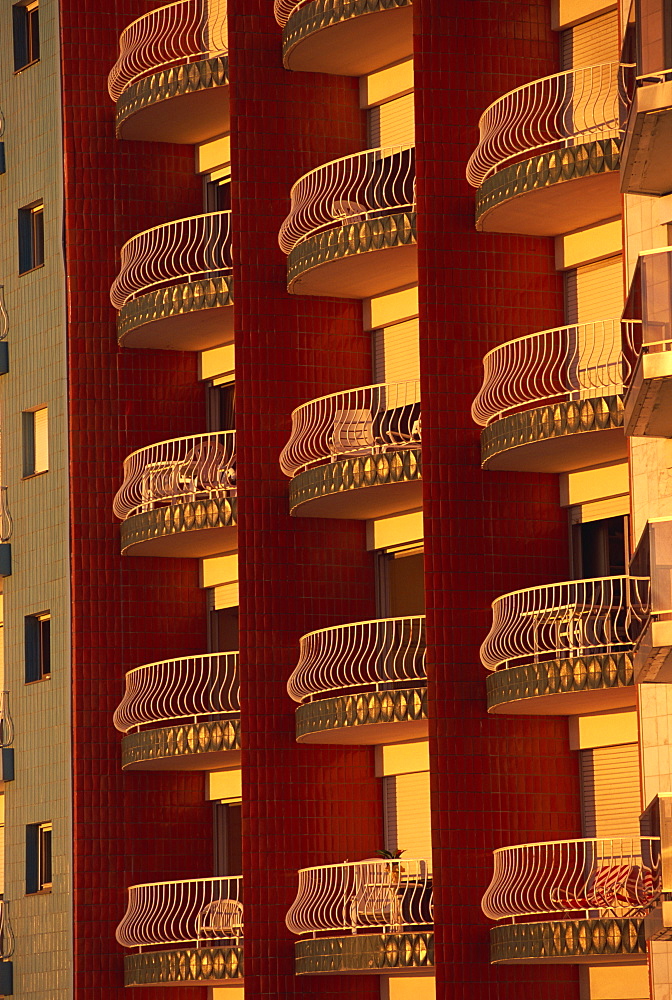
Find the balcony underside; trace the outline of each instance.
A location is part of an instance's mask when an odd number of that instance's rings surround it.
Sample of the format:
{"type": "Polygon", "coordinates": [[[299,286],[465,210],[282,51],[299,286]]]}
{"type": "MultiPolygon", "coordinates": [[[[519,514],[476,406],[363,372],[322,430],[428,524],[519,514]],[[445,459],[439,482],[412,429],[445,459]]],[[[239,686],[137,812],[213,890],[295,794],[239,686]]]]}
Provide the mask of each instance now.
{"type": "Polygon", "coordinates": [[[568,472],[625,458],[627,454],[627,444],[623,429],[623,401],[620,395],[609,396],[562,402],[516,413],[493,422],[481,432],[481,455],[482,467],[489,470],[528,471],[552,473],[568,472]]]}
{"type": "Polygon", "coordinates": [[[346,0],[337,0],[327,5],[321,0],[314,0],[297,11],[290,17],[283,31],[283,65],[290,70],[316,72],[359,77],[411,56],[413,52],[412,6],[410,0],[346,0]]]}
{"type": "Polygon", "coordinates": [[[646,959],[646,947],[643,918],[605,918],[601,919],[572,919],[500,925],[490,929],[490,964],[506,963],[511,964],[638,964],[646,959]]]}
{"type": "Polygon", "coordinates": [[[653,353],[644,353],[639,357],[631,385],[625,400],[624,426],[626,435],[634,436],[672,437],[672,350],[653,353]]]}
{"type": "Polygon", "coordinates": [[[233,336],[233,300],[232,279],[231,275],[199,281],[182,283],[148,293],[130,301],[120,310],[117,321],[117,335],[120,346],[135,348],[189,351],[200,351],[232,342],[233,336]]]}
{"type": "Polygon", "coordinates": [[[606,139],[545,153],[505,168],[484,181],[476,194],[476,227],[479,231],[548,236],[555,236],[593,225],[620,214],[621,204],[619,185],[619,147],[617,139],[606,139]]]}
{"type": "Polygon", "coordinates": [[[352,457],[304,471],[290,481],[290,514],[309,517],[342,518],[364,520],[415,509],[422,506],[421,449],[409,449],[383,454],[352,457]]]}
{"type": "Polygon", "coordinates": [[[623,145],[621,191],[637,194],[662,196],[672,192],[672,82],[663,82],[637,88],[631,109],[623,145]]]}
{"type": "Polygon", "coordinates": [[[434,931],[415,931],[404,934],[376,934],[360,933],[356,935],[349,934],[341,937],[319,938],[297,941],[296,946],[296,975],[320,974],[373,973],[385,975],[396,974],[416,974],[434,968],[434,931]]]}
{"type": "Polygon", "coordinates": [[[121,525],[121,553],[146,556],[198,558],[235,551],[237,547],[237,502],[235,498],[215,498],[178,503],[129,516],[121,525]]]}
{"type": "Polygon", "coordinates": [[[351,298],[367,298],[404,286],[415,284],[417,278],[416,213],[411,211],[381,218],[352,223],[312,236],[293,249],[288,258],[287,286],[291,294],[351,298]]]}
{"type": "Polygon", "coordinates": [[[297,742],[302,743],[360,745],[386,744],[426,739],[428,730],[427,717],[427,688],[418,688],[392,691],[377,691],[333,697],[299,706],[296,712],[296,726],[297,742]]]}
{"type": "Polygon", "coordinates": [[[141,80],[130,86],[118,100],[116,108],[116,132],[118,138],[123,139],[191,144],[202,142],[229,131],[228,57],[214,57],[189,64],[164,70],[141,80]]]}
{"type": "Polygon", "coordinates": [[[171,770],[206,771],[238,766],[240,762],[240,719],[225,720],[194,723],[184,723],[158,729],[146,730],[126,735],[122,740],[122,769],[127,770],[171,770]]]}
{"type": "Polygon", "coordinates": [[[185,947],[168,951],[146,952],[124,956],[124,986],[192,986],[201,987],[209,985],[220,987],[241,985],[243,981],[243,950],[241,946],[215,946],[211,947],[185,947]]]}
{"type": "Polygon", "coordinates": [[[488,710],[491,714],[540,715],[565,715],[586,714],[632,706],[636,703],[632,654],[624,653],[600,654],[547,661],[510,668],[491,673],[486,679],[488,710]]]}

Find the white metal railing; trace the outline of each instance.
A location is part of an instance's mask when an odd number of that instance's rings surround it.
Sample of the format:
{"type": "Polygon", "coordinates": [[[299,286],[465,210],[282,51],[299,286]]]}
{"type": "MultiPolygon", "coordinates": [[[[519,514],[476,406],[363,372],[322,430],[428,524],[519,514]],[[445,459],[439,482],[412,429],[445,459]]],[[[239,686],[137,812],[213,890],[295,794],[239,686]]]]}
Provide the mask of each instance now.
{"type": "Polygon", "coordinates": [[[349,690],[363,686],[380,690],[402,683],[412,686],[426,680],[425,653],[425,616],[415,616],[384,619],[354,623],[315,631],[301,637],[299,661],[288,682],[287,689],[290,696],[295,702],[310,701],[316,696],[338,690],[349,690]]]}
{"type": "Polygon", "coordinates": [[[113,502],[114,513],[122,520],[133,514],[178,502],[207,497],[232,497],[236,495],[236,439],[235,430],[184,437],[165,441],[139,449],[124,460],[124,481],[113,502]]]}
{"type": "Polygon", "coordinates": [[[312,235],[321,231],[370,219],[383,217],[413,207],[415,182],[414,145],[398,145],[362,151],[324,164],[303,175],[291,188],[291,210],[280,229],[279,244],[284,253],[289,254],[292,249],[312,235]]]}
{"type": "Polygon", "coordinates": [[[479,187],[488,176],[515,159],[574,140],[586,141],[617,137],[627,98],[620,84],[619,62],[611,62],[592,66],[576,68],[537,80],[512,90],[491,104],[479,120],[480,140],[467,165],[467,180],[474,187],[479,187]]]}
{"type": "Polygon", "coordinates": [[[311,0],[274,0],[274,14],[277,22],[283,29],[291,15],[297,10],[306,5],[311,0]]]}
{"type": "Polygon", "coordinates": [[[480,905],[486,916],[493,920],[550,914],[592,911],[607,912],[616,916],[644,916],[656,899],[659,864],[659,840],[652,838],[600,838],[517,845],[498,849],[494,853],[494,874],[480,905]]]}
{"type": "Polygon", "coordinates": [[[286,916],[286,924],[291,932],[298,935],[338,931],[355,934],[360,930],[377,928],[397,933],[416,927],[431,925],[433,920],[433,906],[432,885],[429,862],[425,860],[375,858],[358,862],[308,868],[298,871],[299,883],[297,896],[286,916]]]}
{"type": "Polygon", "coordinates": [[[490,671],[544,660],[623,651],[631,649],[646,623],[649,613],[649,578],[613,575],[613,577],[574,580],[516,591],[497,598],[493,603],[493,625],[480,650],[482,663],[490,671]]]}
{"type": "Polygon", "coordinates": [[[126,674],[126,689],[123,699],[114,714],[114,725],[120,731],[125,732],[167,721],[190,720],[196,722],[214,716],[221,717],[238,715],[240,711],[239,690],[238,652],[208,654],[161,661],[137,667],[126,674]]]}
{"type": "Polygon", "coordinates": [[[167,68],[227,53],[228,44],[226,0],[179,0],[145,13],[125,28],[120,37],[119,56],[108,77],[108,88],[111,98],[116,102],[128,87],[138,80],[167,68]]]}
{"type": "Polygon", "coordinates": [[[384,383],[331,394],[301,405],[292,412],[292,428],[290,438],[280,455],[280,467],[288,477],[293,477],[302,469],[316,463],[322,464],[343,457],[390,451],[421,446],[420,380],[410,380],[402,383],[384,383]]]}
{"type": "Polygon", "coordinates": [[[112,305],[118,310],[137,296],[169,284],[216,276],[232,270],[231,243],[231,211],[222,211],[182,219],[154,227],[133,237],[122,246],[120,253],[121,267],[109,293],[112,305]]]}
{"type": "Polygon", "coordinates": [[[5,543],[11,539],[13,531],[13,521],[8,502],[8,487],[0,487],[0,542],[5,543]]]}
{"type": "Polygon", "coordinates": [[[14,737],[14,728],[12,719],[9,708],[9,691],[2,691],[0,694],[0,747],[6,748],[12,745],[14,737]]]}
{"type": "Polygon", "coordinates": [[[4,286],[0,284],[0,341],[7,339],[9,328],[9,319],[6,307],[4,293],[4,286]]]}
{"type": "Polygon", "coordinates": [[[243,933],[242,880],[240,876],[224,877],[144,884],[129,887],[127,910],[116,931],[116,940],[125,948],[179,944],[194,944],[198,947],[216,941],[239,941],[243,933]]]}
{"type": "Polygon", "coordinates": [[[475,422],[483,426],[510,413],[537,404],[596,395],[620,394],[629,383],[641,339],[641,322],[608,319],[541,331],[500,345],[488,352],[483,359],[484,375],[483,384],[472,405],[472,416],[475,422]]]}
{"type": "Polygon", "coordinates": [[[9,917],[9,902],[6,900],[0,900],[0,957],[4,960],[10,959],[13,954],[15,946],[15,937],[9,917]]]}

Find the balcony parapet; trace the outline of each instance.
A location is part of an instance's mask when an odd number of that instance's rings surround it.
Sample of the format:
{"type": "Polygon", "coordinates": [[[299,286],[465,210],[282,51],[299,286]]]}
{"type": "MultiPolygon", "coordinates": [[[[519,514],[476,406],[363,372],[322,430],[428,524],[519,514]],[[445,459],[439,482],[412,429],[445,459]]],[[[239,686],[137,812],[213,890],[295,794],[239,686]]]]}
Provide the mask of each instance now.
{"type": "Polygon", "coordinates": [[[115,727],[126,735],[122,743],[122,766],[127,769],[213,769],[237,763],[240,747],[240,721],[238,653],[211,653],[139,666],[126,674],[126,693],[114,716],[115,727]]]}
{"type": "Polygon", "coordinates": [[[277,22],[283,29],[283,63],[286,69],[327,72],[342,75],[362,76],[412,55],[412,0],[275,0],[274,11],[277,22]],[[375,45],[371,44],[371,32],[375,32],[375,45]],[[373,22],[370,15],[378,15],[373,22]]]}
{"type": "MultiPolygon", "coordinates": [[[[672,173],[669,163],[672,146],[672,68],[643,73],[640,67],[626,129],[623,147],[621,187],[623,192],[654,196],[664,196],[672,192],[672,173]]],[[[659,27],[662,38],[666,29],[662,22],[659,27]]],[[[656,15],[662,15],[662,4],[656,15]]]]}
{"type": "Polygon", "coordinates": [[[138,953],[125,957],[125,986],[137,986],[154,984],[235,985],[242,980],[242,950],[243,928],[242,878],[227,877],[144,884],[129,887],[127,910],[116,931],[117,942],[124,948],[138,948],[138,953]],[[145,951],[149,947],[160,950],[145,951]]]}
{"type": "Polygon", "coordinates": [[[415,281],[417,277],[417,259],[415,217],[415,146],[392,146],[362,151],[319,166],[301,177],[291,188],[291,209],[279,232],[279,245],[288,258],[288,290],[300,294],[346,297],[368,297],[415,281]]]}
{"type": "Polygon", "coordinates": [[[633,275],[626,310],[642,318],[641,351],[634,365],[634,371],[625,400],[625,431],[627,435],[649,437],[672,437],[672,302],[672,247],[664,246],[640,253],[633,275]]]}
{"type": "Polygon", "coordinates": [[[535,469],[551,472],[583,467],[590,463],[589,450],[597,450],[597,460],[601,462],[620,455],[625,448],[622,426],[622,395],[630,380],[641,342],[641,322],[614,318],[541,331],[497,346],[485,355],[483,384],[471,407],[474,421],[487,429],[482,434],[482,463],[486,468],[535,469]],[[607,436],[578,438],[574,436],[598,430],[607,431],[607,436]]]}
{"type": "Polygon", "coordinates": [[[228,130],[228,100],[212,92],[228,83],[228,40],[226,0],[180,0],[147,12],[125,28],[121,35],[119,56],[108,78],[108,90],[117,107],[117,134],[120,138],[143,139],[191,143],[201,141],[228,130]],[[189,101],[183,117],[165,103],[181,95],[193,95],[197,99],[189,101]]]}
{"type": "Polygon", "coordinates": [[[427,860],[383,860],[376,858],[360,862],[301,869],[297,897],[287,914],[286,923],[291,932],[304,938],[296,943],[296,974],[337,973],[367,971],[386,974],[433,968],[433,900],[431,872],[427,860]]]}
{"type": "Polygon", "coordinates": [[[384,383],[332,394],[302,405],[292,412],[292,434],[280,457],[281,470],[292,479],[290,486],[290,511],[304,516],[369,518],[387,513],[416,508],[421,505],[421,413],[419,379],[399,383],[384,383]]]}
{"type": "Polygon", "coordinates": [[[427,732],[427,704],[424,615],[362,622],[315,631],[301,637],[299,661],[287,684],[289,696],[299,704],[296,715],[297,738],[299,742],[378,744],[424,738],[427,732]]]}
{"type": "Polygon", "coordinates": [[[649,578],[617,576],[584,580],[577,580],[521,590],[502,596],[493,602],[493,625],[481,648],[481,663],[492,672],[488,680],[488,710],[520,714],[546,712],[553,714],[570,714],[597,711],[605,707],[620,707],[634,703],[632,653],[649,617],[649,578]],[[551,703],[539,700],[561,695],[551,703]]]}
{"type": "Polygon", "coordinates": [[[0,175],[5,172],[5,154],[3,136],[4,136],[5,122],[2,111],[0,109],[0,175]]]}
{"type": "Polygon", "coordinates": [[[235,527],[237,512],[235,431],[209,433],[164,441],[135,451],[124,462],[124,481],[114,500],[113,511],[122,521],[122,552],[133,546],[139,554],[201,557],[236,547],[236,531],[229,533],[228,538],[210,529],[235,527]]]}
{"type": "Polygon", "coordinates": [[[231,212],[210,213],[178,220],[154,227],[135,236],[125,243],[120,252],[121,267],[110,291],[110,301],[119,314],[117,324],[119,341],[123,346],[181,350],[203,350],[229,341],[232,336],[232,309],[222,309],[232,304],[231,212]]]}

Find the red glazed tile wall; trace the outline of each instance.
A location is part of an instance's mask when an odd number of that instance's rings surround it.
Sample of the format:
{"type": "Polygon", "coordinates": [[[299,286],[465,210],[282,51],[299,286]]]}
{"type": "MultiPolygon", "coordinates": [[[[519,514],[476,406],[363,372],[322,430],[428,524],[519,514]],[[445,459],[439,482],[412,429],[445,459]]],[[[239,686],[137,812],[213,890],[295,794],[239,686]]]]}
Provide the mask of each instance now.
{"type": "MultiPolygon", "coordinates": [[[[118,349],[109,292],[118,267],[118,250],[126,239],[149,226],[202,211],[201,180],[194,175],[193,148],[118,141],[114,133],[114,106],[107,93],[106,75],[116,59],[119,34],[125,25],[155,4],[116,0],[113,8],[97,0],[87,3],[84,19],[81,4],[60,0],[66,186],[65,199],[71,476],[73,752],[74,833],[74,984],[76,1000],[108,1000],[129,995],[123,986],[123,951],[114,941],[114,931],[125,909],[127,884],[212,875],[211,808],[204,800],[203,774],[121,773],[120,735],[112,726],[112,714],[123,694],[125,671],[148,661],[205,651],[205,602],[197,583],[197,561],[120,557],[118,525],[110,505],[120,483],[124,456],[141,445],[204,430],[203,389],[196,380],[196,355],[118,349]]],[[[206,1000],[205,987],[172,989],[174,1000],[206,1000]]],[[[146,1000],[165,996],[165,989],[142,990],[146,1000]]]]}
{"type": "Polygon", "coordinates": [[[569,752],[565,719],[486,716],[485,673],[479,662],[479,646],[491,626],[490,601],[506,591],[567,578],[567,526],[558,504],[557,478],[517,473],[480,472],[479,429],[471,422],[470,405],[480,385],[483,355],[495,344],[563,322],[561,285],[554,269],[553,240],[476,233],[474,223],[474,193],[465,180],[466,163],[478,140],[478,119],[490,102],[514,87],[557,69],[558,37],[550,29],[550,3],[546,0],[509,4],[479,0],[466,4],[414,0],[416,43],[417,200],[418,209],[428,656],[435,872],[434,877],[438,996],[451,998],[563,1000],[579,996],[576,967],[491,967],[488,963],[489,923],[478,905],[492,874],[492,850],[507,844],[581,836],[576,758],[569,752]]]}
{"type": "Polygon", "coordinates": [[[359,302],[290,296],[286,290],[286,260],[277,245],[278,230],[289,209],[290,186],[309,168],[366,147],[356,80],[284,71],[281,62],[281,34],[268,0],[231,0],[228,7],[233,128],[233,215],[235,231],[236,355],[239,494],[240,624],[244,831],[246,998],[340,997],[345,989],[354,1000],[378,1000],[378,977],[294,977],[294,939],[285,926],[285,915],[296,894],[298,868],[368,857],[382,844],[381,786],[373,776],[373,750],[366,748],[300,746],[295,743],[295,706],[286,693],[286,682],[297,661],[299,637],[308,630],[375,617],[373,560],[365,550],[364,523],[289,517],[288,482],[279,469],[278,456],[289,435],[291,409],[313,397],[371,382],[370,342],[362,327],[359,302]]]}

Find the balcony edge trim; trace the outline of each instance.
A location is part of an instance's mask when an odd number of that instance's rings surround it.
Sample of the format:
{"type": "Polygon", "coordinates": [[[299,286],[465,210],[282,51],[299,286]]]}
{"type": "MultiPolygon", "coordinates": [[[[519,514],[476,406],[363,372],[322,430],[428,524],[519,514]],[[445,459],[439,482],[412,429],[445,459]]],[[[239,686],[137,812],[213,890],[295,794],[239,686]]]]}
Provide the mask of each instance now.
{"type": "Polygon", "coordinates": [[[296,942],[295,948],[296,958],[295,970],[297,975],[355,972],[369,972],[387,975],[397,970],[401,972],[410,969],[430,969],[434,967],[434,931],[423,931],[404,934],[351,934],[335,937],[307,939],[296,942]]]}
{"type": "Polygon", "coordinates": [[[124,986],[164,985],[174,983],[200,983],[214,981],[243,981],[243,946],[221,946],[202,948],[182,948],[164,951],[138,953],[124,956],[124,986]]]}

